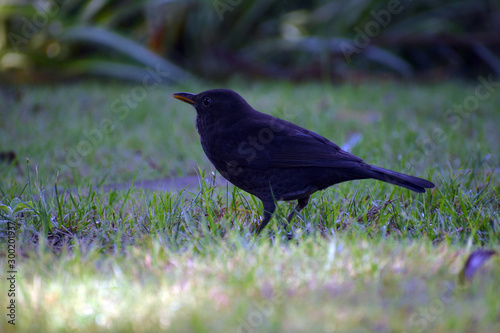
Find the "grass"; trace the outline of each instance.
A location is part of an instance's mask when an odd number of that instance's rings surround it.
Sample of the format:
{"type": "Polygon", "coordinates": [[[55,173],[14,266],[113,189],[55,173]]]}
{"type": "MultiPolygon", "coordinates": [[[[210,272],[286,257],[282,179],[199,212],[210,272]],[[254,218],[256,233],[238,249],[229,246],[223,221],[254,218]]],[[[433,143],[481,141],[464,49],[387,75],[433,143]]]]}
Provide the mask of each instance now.
{"type": "MultiPolygon", "coordinates": [[[[170,97],[174,91],[198,92],[210,88],[199,84],[156,88],[141,95],[138,86],[92,82],[41,87],[20,86],[4,90],[0,142],[1,152],[12,151],[18,157],[15,163],[0,162],[1,243],[8,244],[8,220],[16,225],[16,331],[211,331],[409,331],[499,331],[500,307],[498,281],[500,270],[498,259],[491,259],[468,285],[457,283],[458,274],[471,250],[482,247],[500,249],[498,129],[500,94],[492,94],[470,109],[479,82],[424,85],[388,82],[372,82],[334,86],[323,83],[294,85],[282,82],[251,84],[235,81],[228,84],[243,95],[255,108],[279,116],[319,133],[337,143],[353,142],[351,151],[369,163],[431,179],[438,187],[422,195],[372,180],[345,183],[315,194],[307,208],[293,221],[294,238],[289,242],[277,222],[285,218],[293,204],[281,203],[269,227],[274,235],[252,236],[249,231],[260,219],[261,201],[231,186],[213,186],[212,168],[202,152],[194,123],[195,111],[170,97]],[[122,191],[104,191],[102,186],[108,184],[200,174],[199,187],[183,190],[154,191],[130,187],[122,191]],[[453,107],[465,105],[461,112],[453,107]]],[[[2,277],[0,307],[7,307],[8,281],[2,277]]],[[[7,245],[0,247],[0,266],[8,267],[7,245]]],[[[2,319],[1,331],[14,332],[14,327],[2,319]]]]}

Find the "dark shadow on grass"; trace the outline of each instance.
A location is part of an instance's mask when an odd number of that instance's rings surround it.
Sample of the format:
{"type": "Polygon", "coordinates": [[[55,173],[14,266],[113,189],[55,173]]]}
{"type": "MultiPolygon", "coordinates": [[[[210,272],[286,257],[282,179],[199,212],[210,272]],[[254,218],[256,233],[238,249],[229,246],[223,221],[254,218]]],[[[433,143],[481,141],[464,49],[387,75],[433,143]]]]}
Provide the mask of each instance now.
{"type": "MultiPolygon", "coordinates": [[[[156,191],[163,191],[172,192],[179,191],[184,189],[189,190],[198,190],[200,186],[200,179],[198,175],[189,176],[172,178],[165,178],[149,180],[136,181],[133,185],[134,189],[140,189],[156,191]]],[[[113,190],[118,191],[128,190],[132,185],[132,182],[125,182],[123,183],[111,184],[105,185],[100,188],[105,192],[108,192],[113,190]]],[[[215,178],[215,185],[218,186],[226,185],[227,181],[220,176],[215,178]]]]}

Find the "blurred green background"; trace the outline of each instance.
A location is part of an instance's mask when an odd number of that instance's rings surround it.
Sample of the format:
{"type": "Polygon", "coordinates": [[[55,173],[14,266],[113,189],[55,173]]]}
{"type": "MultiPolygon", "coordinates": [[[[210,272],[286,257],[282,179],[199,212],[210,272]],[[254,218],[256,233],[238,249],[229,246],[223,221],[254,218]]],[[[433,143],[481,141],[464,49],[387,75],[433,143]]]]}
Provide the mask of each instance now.
{"type": "Polygon", "coordinates": [[[214,81],[232,77],[297,80],[357,80],[369,75],[436,80],[452,78],[475,78],[480,75],[491,74],[500,75],[500,4],[499,0],[429,1],[388,0],[316,1],[184,0],[150,0],[146,1],[114,0],[45,0],[33,1],[1,0],[0,5],[0,82],[38,82],[94,76],[140,81],[151,70],[169,73],[168,81],[180,82],[194,77],[214,81]]]}

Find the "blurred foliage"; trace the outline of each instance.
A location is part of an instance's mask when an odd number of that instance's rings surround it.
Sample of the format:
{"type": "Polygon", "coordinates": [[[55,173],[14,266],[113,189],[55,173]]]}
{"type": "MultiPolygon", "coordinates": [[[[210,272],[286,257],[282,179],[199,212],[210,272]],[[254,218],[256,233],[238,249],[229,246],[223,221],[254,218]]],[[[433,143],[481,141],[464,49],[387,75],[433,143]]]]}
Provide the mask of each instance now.
{"type": "Polygon", "coordinates": [[[0,0],[0,76],[9,80],[43,80],[94,74],[137,80],[141,80],[150,69],[168,71],[170,80],[178,81],[195,76],[213,79],[223,79],[237,72],[244,76],[292,79],[306,79],[310,78],[341,79],[369,72],[389,72],[405,77],[419,75],[427,78],[438,79],[456,76],[474,77],[480,74],[493,73],[500,76],[500,2],[496,0],[429,1],[381,0],[328,1],[324,0],[303,1],[197,0],[124,0],[58,0],[16,1],[0,0]]]}
{"type": "Polygon", "coordinates": [[[148,34],[147,22],[144,11],[147,1],[67,0],[32,1],[13,1],[0,3],[0,70],[8,79],[16,81],[33,80],[42,82],[54,78],[65,78],[88,74],[95,74],[135,80],[141,80],[150,72],[169,72],[173,81],[191,77],[187,72],[148,49],[143,43],[148,34]]]}

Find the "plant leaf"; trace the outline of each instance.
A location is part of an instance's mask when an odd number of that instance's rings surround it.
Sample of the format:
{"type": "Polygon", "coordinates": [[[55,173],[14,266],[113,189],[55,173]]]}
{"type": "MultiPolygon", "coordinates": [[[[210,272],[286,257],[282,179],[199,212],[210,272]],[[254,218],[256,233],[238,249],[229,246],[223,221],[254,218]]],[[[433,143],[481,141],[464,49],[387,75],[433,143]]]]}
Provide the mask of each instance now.
{"type": "Polygon", "coordinates": [[[461,283],[463,283],[466,281],[471,281],[474,275],[484,263],[486,263],[493,255],[497,255],[497,252],[493,250],[486,250],[480,249],[482,250],[477,250],[471,253],[468,258],[460,274],[459,278],[461,283]]]}
{"type": "Polygon", "coordinates": [[[66,41],[77,42],[88,42],[100,45],[119,52],[132,58],[144,65],[163,72],[168,72],[168,80],[178,82],[190,79],[195,79],[192,75],[156,54],[141,45],[114,32],[97,27],[83,26],[78,26],[67,30],[61,38],[66,41]]]}

